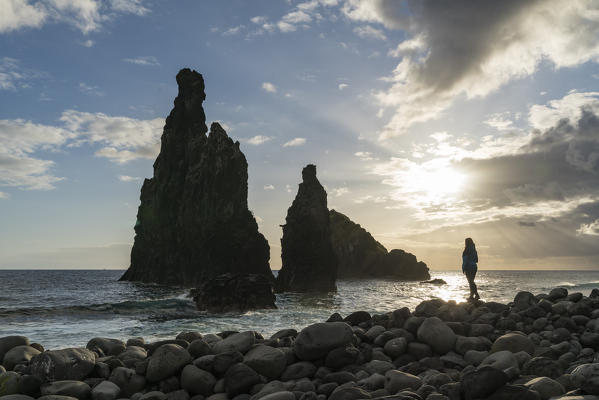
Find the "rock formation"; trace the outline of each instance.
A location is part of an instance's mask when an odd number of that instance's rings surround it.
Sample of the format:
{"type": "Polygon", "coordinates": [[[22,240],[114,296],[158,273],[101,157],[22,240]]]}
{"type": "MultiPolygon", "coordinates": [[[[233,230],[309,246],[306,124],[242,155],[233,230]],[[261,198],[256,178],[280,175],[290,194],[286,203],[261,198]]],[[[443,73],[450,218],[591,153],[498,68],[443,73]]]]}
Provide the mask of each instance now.
{"type": "Polygon", "coordinates": [[[417,261],[415,256],[402,250],[393,250],[389,253],[386,248],[372,237],[370,233],[341,213],[331,209],[330,213],[331,241],[339,263],[338,276],[342,278],[364,278],[387,277],[406,280],[418,280],[431,279],[425,263],[417,261]]]}
{"type": "Polygon", "coordinates": [[[239,147],[239,142],[233,142],[218,123],[213,123],[208,136],[202,104],[205,98],[203,75],[189,69],[182,69],[177,75],[178,93],[172,110],[166,121],[161,141],[161,150],[154,164],[154,177],[144,181],[135,229],[136,234],[131,256],[131,265],[120,280],[139,281],[190,287],[197,285],[205,280],[224,273],[261,274],[273,280],[269,265],[269,246],[263,235],[258,232],[257,224],[247,205],[247,162],[239,147]]]}
{"type": "Polygon", "coordinates": [[[282,249],[282,267],[278,275],[275,288],[279,292],[291,291],[298,292],[329,291],[336,290],[335,281],[337,277],[337,259],[332,248],[329,214],[327,206],[327,196],[326,192],[316,177],[316,166],[309,164],[302,171],[302,178],[297,195],[288,211],[281,241],[282,249]]]}
{"type": "Polygon", "coordinates": [[[220,313],[227,312],[237,312],[242,313],[249,310],[260,309],[276,308],[275,301],[275,296],[273,293],[271,280],[264,275],[256,274],[235,275],[227,273],[208,280],[199,288],[192,290],[193,297],[199,310],[203,310],[220,313]]]}

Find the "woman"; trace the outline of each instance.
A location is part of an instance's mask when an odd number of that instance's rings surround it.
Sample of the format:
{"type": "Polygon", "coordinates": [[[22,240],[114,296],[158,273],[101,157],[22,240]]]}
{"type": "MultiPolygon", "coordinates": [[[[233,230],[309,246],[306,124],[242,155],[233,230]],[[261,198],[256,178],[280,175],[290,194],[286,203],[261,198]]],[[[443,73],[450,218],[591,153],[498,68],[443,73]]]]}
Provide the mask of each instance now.
{"type": "Polygon", "coordinates": [[[465,238],[465,248],[462,255],[462,272],[466,275],[469,285],[470,289],[470,293],[469,300],[479,300],[480,297],[477,291],[477,287],[474,281],[477,271],[477,267],[478,257],[474,242],[471,238],[465,238]]]}

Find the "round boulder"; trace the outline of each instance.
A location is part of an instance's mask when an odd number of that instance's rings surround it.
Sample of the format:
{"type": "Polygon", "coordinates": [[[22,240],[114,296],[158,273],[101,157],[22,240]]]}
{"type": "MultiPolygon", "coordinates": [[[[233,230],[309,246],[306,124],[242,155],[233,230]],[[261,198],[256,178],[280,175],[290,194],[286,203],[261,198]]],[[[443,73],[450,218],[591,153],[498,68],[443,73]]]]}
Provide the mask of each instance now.
{"type": "Polygon", "coordinates": [[[403,337],[397,337],[399,338],[394,338],[386,342],[384,346],[384,353],[393,359],[394,359],[405,353],[407,349],[407,339],[403,337]]]}
{"type": "Polygon", "coordinates": [[[538,392],[542,400],[546,400],[552,397],[560,396],[565,393],[564,387],[558,382],[550,378],[546,377],[539,377],[532,379],[524,384],[527,387],[538,392]]]}
{"type": "Polygon", "coordinates": [[[450,327],[437,317],[433,317],[429,318],[426,318],[417,331],[417,336],[418,340],[431,346],[434,351],[439,354],[445,354],[453,349],[457,338],[455,333],[450,327]]]}
{"type": "Polygon", "coordinates": [[[129,397],[135,393],[143,391],[146,385],[146,378],[142,375],[136,374],[135,370],[122,367],[116,367],[112,372],[109,378],[110,381],[114,383],[121,388],[121,395],[124,397],[129,397]]]}
{"type": "Polygon", "coordinates": [[[255,342],[255,337],[254,332],[250,331],[238,333],[229,336],[221,341],[214,343],[212,348],[215,355],[216,354],[233,351],[237,351],[243,354],[247,352],[255,342]]]}
{"type": "Polygon", "coordinates": [[[242,363],[237,363],[229,368],[225,375],[224,384],[227,394],[231,399],[239,394],[248,393],[252,386],[260,382],[260,376],[250,367],[242,363]]]}
{"type": "Polygon", "coordinates": [[[125,351],[126,347],[125,343],[121,340],[108,338],[104,338],[96,337],[98,338],[93,338],[87,343],[86,348],[90,350],[94,351],[101,355],[118,355],[124,351],[125,351]]]}
{"type": "Polygon", "coordinates": [[[509,368],[514,368],[519,369],[519,364],[517,359],[513,353],[509,351],[505,350],[489,354],[480,364],[482,366],[487,365],[500,370],[505,370],[509,368]]]}
{"type": "Polygon", "coordinates": [[[96,359],[96,354],[91,350],[79,348],[67,348],[67,349],[48,351],[44,352],[33,357],[30,362],[31,374],[38,377],[43,381],[52,380],[82,380],[89,376],[94,370],[96,359]]]}
{"type": "Polygon", "coordinates": [[[92,400],[113,400],[117,399],[120,393],[120,389],[117,385],[112,382],[108,381],[102,381],[92,389],[91,394],[92,400]]]}
{"type": "Polygon", "coordinates": [[[243,362],[254,370],[260,374],[265,376],[270,379],[275,379],[279,377],[287,365],[286,355],[279,349],[263,345],[257,345],[245,354],[243,362]]]}
{"type": "Polygon", "coordinates": [[[485,398],[507,383],[508,379],[508,375],[502,371],[489,366],[484,366],[476,370],[468,373],[462,378],[461,390],[464,394],[466,399],[476,399],[485,398]]]}
{"type": "Polygon", "coordinates": [[[589,364],[583,364],[576,367],[571,373],[572,378],[575,385],[580,388],[586,393],[595,395],[599,395],[599,363],[591,363],[589,364]]]}
{"type": "Polygon", "coordinates": [[[199,394],[205,396],[211,395],[217,380],[212,374],[193,365],[187,365],[183,370],[181,376],[181,387],[193,395],[199,394]]]}
{"type": "Polygon", "coordinates": [[[351,344],[353,340],[353,332],[351,328],[347,323],[341,322],[327,322],[323,323],[316,323],[305,328],[300,332],[295,341],[293,347],[295,353],[298,358],[302,360],[314,360],[325,357],[328,352],[336,348],[345,346],[351,344]]]}
{"type": "Polygon", "coordinates": [[[0,396],[10,395],[18,393],[19,383],[20,378],[19,374],[15,372],[10,371],[6,372],[0,374],[0,396]]]}
{"type": "Polygon", "coordinates": [[[191,362],[191,357],[187,350],[175,344],[166,344],[159,347],[150,358],[146,370],[146,378],[151,382],[157,382],[172,376],[182,369],[183,367],[191,362]]]}
{"type": "Polygon", "coordinates": [[[28,345],[22,345],[11,348],[5,355],[2,363],[7,370],[11,370],[18,364],[28,364],[32,358],[36,355],[40,354],[40,351],[28,345]]]}
{"type": "Polygon", "coordinates": [[[30,344],[29,339],[23,336],[8,336],[0,338],[0,361],[4,359],[5,354],[11,349],[17,346],[28,345],[30,344]]]}
{"type": "Polygon", "coordinates": [[[404,372],[396,370],[390,370],[385,373],[385,388],[390,394],[394,394],[402,390],[407,389],[411,389],[416,390],[422,386],[422,382],[421,378],[411,374],[404,372]]]}
{"type": "Polygon", "coordinates": [[[40,387],[40,389],[42,396],[51,395],[57,395],[74,397],[81,400],[88,398],[91,392],[91,387],[84,382],[71,380],[65,380],[63,381],[57,381],[45,384],[40,387]]]}
{"type": "Polygon", "coordinates": [[[516,333],[509,333],[500,337],[496,340],[491,347],[491,353],[505,350],[510,351],[513,353],[516,353],[520,351],[524,351],[533,356],[535,349],[534,343],[526,336],[522,334],[516,333]]]}

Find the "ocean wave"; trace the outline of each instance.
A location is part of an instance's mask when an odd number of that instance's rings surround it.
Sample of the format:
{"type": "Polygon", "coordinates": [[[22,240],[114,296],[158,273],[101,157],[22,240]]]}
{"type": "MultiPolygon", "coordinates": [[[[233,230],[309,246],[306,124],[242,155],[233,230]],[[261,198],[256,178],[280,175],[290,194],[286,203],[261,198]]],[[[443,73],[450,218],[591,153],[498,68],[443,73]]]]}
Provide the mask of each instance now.
{"type": "Polygon", "coordinates": [[[105,303],[86,305],[59,307],[2,308],[0,308],[0,319],[9,318],[34,317],[54,317],[65,316],[81,318],[102,318],[111,315],[136,316],[140,319],[163,320],[190,318],[198,317],[201,313],[196,308],[194,303],[189,298],[178,298],[157,299],[150,299],[135,301],[125,301],[117,303],[105,303]]]}

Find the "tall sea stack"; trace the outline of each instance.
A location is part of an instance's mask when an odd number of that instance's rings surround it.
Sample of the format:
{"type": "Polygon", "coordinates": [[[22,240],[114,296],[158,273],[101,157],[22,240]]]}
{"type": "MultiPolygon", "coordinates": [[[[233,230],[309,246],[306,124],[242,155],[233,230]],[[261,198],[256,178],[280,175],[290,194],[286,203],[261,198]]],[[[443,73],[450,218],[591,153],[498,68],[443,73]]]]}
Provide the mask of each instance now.
{"type": "Polygon", "coordinates": [[[336,291],[335,283],[337,275],[337,259],[332,248],[330,226],[326,192],[316,177],[316,166],[309,164],[302,171],[302,178],[297,195],[288,211],[281,241],[282,249],[282,267],[278,275],[275,288],[279,292],[309,292],[336,291]]]}
{"type": "Polygon", "coordinates": [[[257,223],[248,208],[247,199],[248,164],[239,147],[239,142],[233,142],[218,123],[212,123],[208,137],[202,105],[205,98],[203,75],[189,69],[183,69],[177,74],[178,94],[174,102],[174,107],[167,118],[161,139],[161,150],[154,164],[154,177],[145,180],[142,187],[135,229],[136,234],[131,256],[131,265],[120,280],[149,282],[188,287],[198,286],[205,280],[224,273],[243,274],[261,274],[273,279],[269,264],[269,246],[263,235],[259,233],[257,223]]]}

